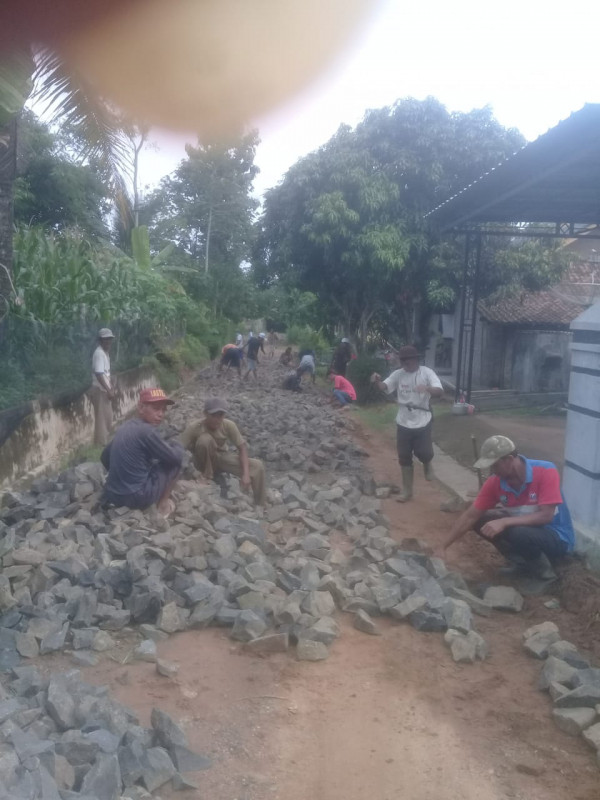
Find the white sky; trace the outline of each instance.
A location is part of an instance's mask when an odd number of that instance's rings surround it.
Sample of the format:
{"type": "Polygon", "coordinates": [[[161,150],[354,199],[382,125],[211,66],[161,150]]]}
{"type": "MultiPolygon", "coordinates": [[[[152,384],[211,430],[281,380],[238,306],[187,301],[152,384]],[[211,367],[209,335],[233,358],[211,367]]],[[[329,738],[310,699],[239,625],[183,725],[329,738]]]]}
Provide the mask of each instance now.
{"type": "MultiPolygon", "coordinates": [[[[598,42],[600,35],[600,3],[596,0],[504,0],[498,3],[482,0],[387,0],[355,46],[309,90],[265,119],[256,121],[262,141],[255,160],[261,171],[254,185],[258,195],[277,183],[295,160],[325,143],[343,122],[354,126],[368,109],[389,105],[399,98],[410,96],[422,99],[432,94],[453,111],[466,111],[489,104],[502,125],[518,128],[528,139],[533,139],[588,102],[600,102],[598,42]]],[[[152,137],[160,149],[145,152],[142,164],[142,183],[153,184],[176,167],[183,155],[183,138],[158,133],[152,137]]]]}

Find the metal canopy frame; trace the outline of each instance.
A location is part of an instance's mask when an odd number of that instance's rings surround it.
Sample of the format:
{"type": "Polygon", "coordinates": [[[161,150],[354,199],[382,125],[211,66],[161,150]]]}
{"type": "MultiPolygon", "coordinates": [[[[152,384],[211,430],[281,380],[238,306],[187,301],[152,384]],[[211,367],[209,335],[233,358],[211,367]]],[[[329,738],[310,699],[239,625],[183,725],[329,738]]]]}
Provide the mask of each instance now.
{"type": "Polygon", "coordinates": [[[570,116],[425,215],[425,220],[442,233],[464,234],[465,243],[456,381],[456,400],[463,392],[468,403],[471,399],[473,363],[481,265],[482,236],[529,237],[535,238],[600,239],[600,104],[588,104],[570,116]]]}

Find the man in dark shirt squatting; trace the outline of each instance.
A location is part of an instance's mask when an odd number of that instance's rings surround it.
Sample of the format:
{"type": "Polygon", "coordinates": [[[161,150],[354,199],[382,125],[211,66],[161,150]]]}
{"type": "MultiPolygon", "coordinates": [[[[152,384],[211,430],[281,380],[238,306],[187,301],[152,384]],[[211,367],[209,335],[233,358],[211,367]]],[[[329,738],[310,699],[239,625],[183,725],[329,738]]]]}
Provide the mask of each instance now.
{"type": "Polygon", "coordinates": [[[101,460],[108,472],[103,494],[103,501],[119,506],[126,506],[133,509],[145,509],[156,503],[157,512],[166,517],[173,511],[174,505],[170,496],[180,471],[184,450],[178,442],[169,443],[162,439],[156,428],[163,421],[167,406],[174,403],[161,388],[141,389],[138,407],[138,416],[122,425],[117,431],[114,438],[101,453],[101,460]]]}

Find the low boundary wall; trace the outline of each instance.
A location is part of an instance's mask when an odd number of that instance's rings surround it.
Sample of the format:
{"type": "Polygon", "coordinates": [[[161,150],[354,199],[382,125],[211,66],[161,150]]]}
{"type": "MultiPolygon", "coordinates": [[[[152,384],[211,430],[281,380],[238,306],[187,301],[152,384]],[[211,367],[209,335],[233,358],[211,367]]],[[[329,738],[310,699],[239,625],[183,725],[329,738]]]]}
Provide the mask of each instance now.
{"type": "MultiPolygon", "coordinates": [[[[62,457],[79,446],[93,443],[94,415],[92,404],[86,390],[82,393],[63,395],[50,399],[32,401],[21,406],[0,412],[0,488],[5,488],[23,477],[36,474],[53,465],[62,457]]],[[[157,385],[157,380],[151,368],[139,367],[117,375],[117,391],[113,404],[115,420],[122,418],[132,411],[137,404],[140,389],[157,385]]]]}

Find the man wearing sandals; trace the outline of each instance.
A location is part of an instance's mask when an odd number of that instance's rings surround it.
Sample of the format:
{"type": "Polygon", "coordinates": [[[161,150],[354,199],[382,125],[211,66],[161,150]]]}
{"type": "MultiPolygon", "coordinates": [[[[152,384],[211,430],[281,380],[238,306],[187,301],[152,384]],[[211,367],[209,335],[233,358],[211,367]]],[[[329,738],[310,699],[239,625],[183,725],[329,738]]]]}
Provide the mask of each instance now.
{"type": "Polygon", "coordinates": [[[101,460],[108,472],[103,494],[103,501],[119,506],[124,506],[134,509],[145,509],[155,504],[159,514],[166,517],[174,509],[170,496],[180,471],[184,452],[182,446],[176,442],[168,443],[161,437],[156,429],[163,419],[168,405],[174,404],[160,388],[147,388],[140,391],[137,417],[128,421],[118,429],[113,439],[102,452],[101,460]]]}
{"type": "Polygon", "coordinates": [[[211,480],[220,472],[233,474],[239,477],[242,490],[246,491],[252,488],[255,504],[265,505],[265,472],[263,463],[259,459],[249,458],[246,444],[236,424],[231,420],[226,418],[227,408],[223,400],[218,398],[208,398],[205,403],[204,410],[205,414],[204,419],[191,423],[184,431],[181,438],[184,447],[192,453],[195,466],[207,480],[211,480]],[[237,454],[228,449],[229,443],[236,448],[237,454]]]}

